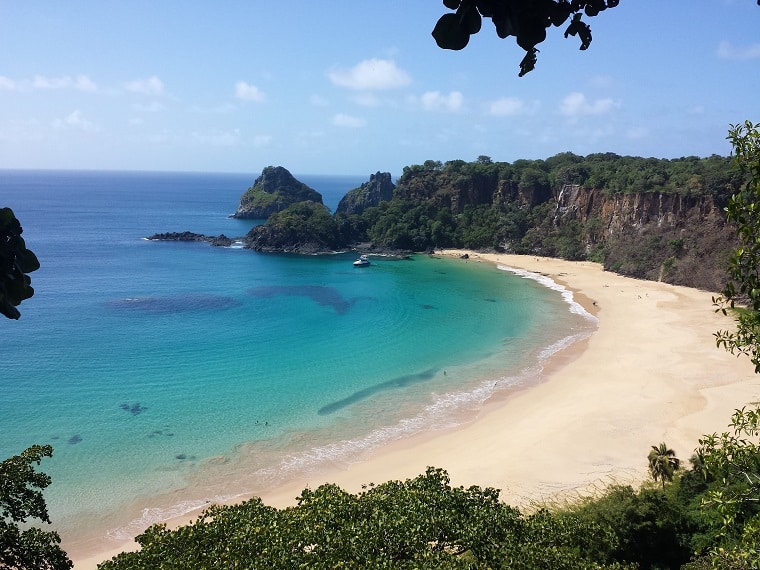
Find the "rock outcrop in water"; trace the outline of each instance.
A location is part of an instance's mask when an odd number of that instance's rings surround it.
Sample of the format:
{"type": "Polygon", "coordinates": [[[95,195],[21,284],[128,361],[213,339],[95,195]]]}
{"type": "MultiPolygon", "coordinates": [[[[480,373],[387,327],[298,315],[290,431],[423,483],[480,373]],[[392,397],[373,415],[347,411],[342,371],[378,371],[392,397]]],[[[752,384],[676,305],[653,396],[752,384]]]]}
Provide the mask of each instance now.
{"type": "Polygon", "coordinates": [[[192,241],[207,242],[214,246],[227,247],[231,246],[235,241],[221,233],[219,236],[210,236],[187,231],[182,232],[167,232],[154,234],[145,239],[156,241],[192,241]]]}
{"type": "Polygon", "coordinates": [[[242,195],[239,205],[233,217],[243,219],[268,219],[272,214],[279,212],[296,203],[310,201],[322,204],[322,196],[316,191],[293,177],[289,171],[280,166],[267,166],[251,187],[242,195]]]}

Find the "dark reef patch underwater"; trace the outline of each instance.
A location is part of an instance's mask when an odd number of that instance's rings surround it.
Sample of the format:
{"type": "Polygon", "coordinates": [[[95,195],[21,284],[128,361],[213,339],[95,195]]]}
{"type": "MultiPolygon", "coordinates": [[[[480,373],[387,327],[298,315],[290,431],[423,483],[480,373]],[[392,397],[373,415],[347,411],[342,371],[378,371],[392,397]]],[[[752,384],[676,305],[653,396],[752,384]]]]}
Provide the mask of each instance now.
{"type": "Polygon", "coordinates": [[[337,314],[346,314],[358,299],[357,297],[349,300],[342,296],[336,288],[327,286],[315,285],[302,285],[298,286],[263,286],[252,289],[249,292],[252,296],[262,298],[271,298],[279,295],[286,296],[306,297],[311,299],[319,305],[333,308],[337,314]]]}
{"type": "Polygon", "coordinates": [[[324,406],[318,410],[318,415],[328,415],[353,404],[366,399],[382,391],[406,387],[433,379],[439,368],[432,368],[419,373],[400,376],[391,380],[376,384],[355,392],[347,397],[324,406]]]}
{"type": "Polygon", "coordinates": [[[178,313],[205,310],[219,310],[241,306],[240,302],[230,297],[201,293],[190,293],[165,296],[154,296],[119,299],[107,302],[107,307],[118,310],[135,310],[147,313],[161,314],[178,313]]]}

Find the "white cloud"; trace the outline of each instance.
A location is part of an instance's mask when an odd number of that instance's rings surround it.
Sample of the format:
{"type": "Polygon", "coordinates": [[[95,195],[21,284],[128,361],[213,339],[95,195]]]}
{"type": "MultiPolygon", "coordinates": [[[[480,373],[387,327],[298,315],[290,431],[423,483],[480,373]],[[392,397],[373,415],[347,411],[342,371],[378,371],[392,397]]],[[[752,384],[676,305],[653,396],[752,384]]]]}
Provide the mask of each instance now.
{"type": "Polygon", "coordinates": [[[0,76],[0,90],[5,90],[9,91],[16,90],[17,86],[16,82],[4,76],[0,76]]]}
{"type": "Polygon", "coordinates": [[[100,130],[98,126],[86,119],[80,110],[75,110],[62,119],[56,119],[52,125],[56,128],[70,128],[80,130],[84,132],[97,132],[100,130]]]}
{"type": "Polygon", "coordinates": [[[89,92],[95,92],[97,89],[97,85],[86,76],[82,75],[77,76],[75,85],[76,89],[89,92]]]}
{"type": "Polygon", "coordinates": [[[363,119],[351,116],[343,113],[339,113],[332,117],[332,123],[334,126],[354,128],[358,128],[366,126],[366,121],[363,119]]]}
{"type": "Polygon", "coordinates": [[[270,145],[273,139],[272,135],[256,135],[253,139],[254,146],[258,148],[265,147],[270,145]]]}
{"type": "Polygon", "coordinates": [[[395,61],[386,59],[370,59],[362,61],[350,69],[337,69],[329,72],[328,77],[335,85],[354,90],[383,90],[401,87],[411,83],[411,78],[405,71],[397,67],[395,61]]]}
{"type": "Polygon", "coordinates": [[[157,96],[165,94],[165,87],[162,81],[157,76],[151,76],[150,78],[131,81],[125,84],[126,89],[131,92],[144,95],[152,95],[157,96]]]}
{"type": "Polygon", "coordinates": [[[202,144],[213,146],[221,146],[225,147],[234,146],[240,140],[240,133],[239,129],[234,129],[230,132],[219,132],[205,133],[193,132],[192,135],[193,139],[202,144]]]}
{"type": "Polygon", "coordinates": [[[35,75],[31,82],[31,87],[39,89],[74,89],[82,91],[91,92],[97,91],[97,87],[95,83],[85,75],[81,75],[74,77],[69,76],[55,77],[52,78],[39,75],[35,75]]]}
{"type": "Polygon", "coordinates": [[[28,91],[31,89],[50,90],[63,89],[72,89],[85,92],[94,92],[98,91],[97,85],[86,75],[71,76],[49,77],[41,75],[36,75],[31,79],[25,79],[18,81],[12,79],[5,76],[0,76],[0,90],[28,91]]]}
{"type": "Polygon", "coordinates": [[[158,112],[164,109],[164,105],[158,101],[154,101],[146,104],[136,104],[132,106],[136,111],[148,113],[153,113],[158,112]]]}
{"type": "Polygon", "coordinates": [[[456,112],[462,108],[464,100],[462,93],[458,91],[452,91],[447,96],[437,91],[427,91],[420,97],[419,102],[424,110],[429,111],[456,112]]]}
{"type": "Polygon", "coordinates": [[[490,114],[496,116],[512,116],[519,115],[525,112],[526,109],[524,101],[516,97],[504,97],[490,103],[489,108],[490,114]]]}
{"type": "Polygon", "coordinates": [[[733,46],[729,41],[721,41],[717,49],[717,54],[721,59],[740,60],[760,59],[760,43],[755,43],[747,46],[739,47],[733,46]]]}
{"type": "Polygon", "coordinates": [[[566,96],[562,101],[560,105],[560,110],[561,114],[571,117],[577,117],[583,115],[600,115],[605,114],[620,106],[619,103],[610,98],[598,99],[592,102],[588,100],[584,94],[577,92],[573,92],[566,96]]]}
{"type": "Polygon", "coordinates": [[[258,87],[249,84],[243,81],[238,81],[235,86],[235,96],[239,99],[248,101],[261,102],[264,98],[264,94],[258,87]]]}

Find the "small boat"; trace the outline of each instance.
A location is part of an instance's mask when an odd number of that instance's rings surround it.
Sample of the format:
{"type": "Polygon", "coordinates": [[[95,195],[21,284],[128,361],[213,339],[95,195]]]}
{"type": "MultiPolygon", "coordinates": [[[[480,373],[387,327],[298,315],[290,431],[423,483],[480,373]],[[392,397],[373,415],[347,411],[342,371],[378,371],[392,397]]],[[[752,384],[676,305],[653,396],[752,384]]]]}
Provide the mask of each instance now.
{"type": "Polygon", "coordinates": [[[361,255],[357,260],[352,263],[356,267],[370,266],[370,262],[367,256],[368,255],[361,255]]]}

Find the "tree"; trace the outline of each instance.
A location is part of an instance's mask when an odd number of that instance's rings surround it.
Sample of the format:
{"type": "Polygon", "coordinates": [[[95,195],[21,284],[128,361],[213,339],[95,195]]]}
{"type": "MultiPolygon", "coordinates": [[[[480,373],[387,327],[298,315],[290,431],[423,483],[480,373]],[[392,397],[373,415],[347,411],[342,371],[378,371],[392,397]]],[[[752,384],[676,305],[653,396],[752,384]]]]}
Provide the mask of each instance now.
{"type": "MultiPolygon", "coordinates": [[[[730,425],[732,431],[706,436],[701,440],[697,453],[700,457],[706,474],[721,482],[720,487],[711,491],[705,505],[714,509],[722,521],[722,544],[710,552],[716,564],[734,568],[760,568],[760,407],[756,405],[754,409],[743,408],[735,412],[730,425]]],[[[737,315],[735,331],[723,330],[716,333],[717,344],[733,354],[749,356],[755,367],[755,373],[760,373],[760,123],[746,122],[731,126],[727,139],[731,140],[736,168],[748,179],[743,188],[732,196],[726,209],[728,220],[736,224],[740,244],[730,258],[729,282],[721,295],[713,300],[718,310],[725,314],[730,310],[737,315]],[[737,303],[745,306],[735,311],[737,303]]]]}
{"type": "Polygon", "coordinates": [[[36,527],[30,527],[26,524],[28,518],[35,518],[47,523],[50,521],[42,492],[51,482],[50,476],[35,471],[35,465],[39,465],[43,457],[52,457],[53,450],[51,446],[34,445],[17,455],[0,462],[0,512],[3,516],[0,520],[0,569],[33,570],[63,570],[72,568],[73,564],[61,548],[59,535],[53,531],[44,531],[36,527]],[[26,526],[25,531],[19,528],[20,523],[26,526]]]}
{"type": "Polygon", "coordinates": [[[40,267],[39,261],[34,253],[27,248],[21,235],[23,231],[21,225],[10,208],[0,208],[0,313],[11,320],[20,318],[20,313],[16,307],[23,301],[33,296],[34,290],[31,286],[31,279],[27,274],[36,270],[40,267]]]}
{"type": "Polygon", "coordinates": [[[359,494],[351,494],[332,484],[303,490],[296,506],[279,510],[265,505],[257,497],[238,505],[210,507],[194,524],[169,531],[164,525],[154,525],[136,539],[142,545],[140,551],[123,553],[99,566],[100,570],[122,570],[152,568],[182,568],[186,570],[220,568],[381,568],[450,569],[506,568],[522,570],[545,568],[572,570],[625,567],[605,560],[604,553],[614,549],[616,540],[612,529],[571,515],[557,516],[543,509],[528,517],[499,500],[499,491],[492,488],[452,487],[446,471],[430,467],[423,475],[403,481],[390,481],[376,486],[370,483],[359,494]]]}
{"type": "Polygon", "coordinates": [[[680,460],[675,456],[675,452],[663,442],[656,446],[653,445],[648,457],[649,465],[649,471],[654,481],[661,481],[664,490],[666,480],[668,482],[673,480],[674,473],[680,468],[680,460]]]}
{"type": "Polygon", "coordinates": [[[727,314],[727,309],[734,309],[736,303],[746,304],[746,310],[738,311],[736,331],[723,330],[716,333],[717,344],[733,354],[745,354],[751,357],[756,372],[760,372],[760,123],[754,124],[747,120],[743,125],[731,125],[728,137],[733,146],[736,166],[748,179],[744,187],[730,198],[726,211],[728,220],[737,226],[740,245],[730,258],[729,281],[721,296],[714,299],[717,310],[727,314]]]}
{"type": "Polygon", "coordinates": [[[443,5],[456,12],[444,14],[438,21],[432,34],[439,47],[446,49],[459,50],[467,46],[470,36],[480,31],[483,17],[491,19],[500,38],[515,36],[517,44],[527,53],[520,64],[520,77],[534,69],[539,50],[535,47],[546,39],[548,28],[562,26],[572,16],[570,23],[564,33],[564,37],[579,36],[581,50],[587,50],[592,40],[591,29],[582,19],[583,15],[592,17],[609,8],[617,7],[620,0],[443,0],[443,5]]]}
{"type": "Polygon", "coordinates": [[[520,64],[520,77],[534,69],[539,50],[535,47],[546,39],[548,30],[551,26],[562,27],[570,18],[570,22],[564,33],[564,37],[577,36],[580,41],[580,50],[587,50],[591,43],[592,37],[590,26],[582,20],[583,16],[594,17],[607,9],[617,7],[620,0],[443,0],[444,5],[456,13],[448,13],[441,16],[434,28],[432,34],[438,46],[445,49],[460,50],[467,46],[471,35],[478,33],[482,26],[482,18],[491,18],[498,36],[503,39],[514,35],[517,43],[526,53],[520,64]]]}
{"type": "Polygon", "coordinates": [[[760,568],[760,404],[751,409],[745,408],[736,410],[729,425],[730,431],[703,436],[696,454],[700,459],[702,469],[707,477],[718,482],[718,486],[710,490],[702,505],[717,513],[721,522],[720,544],[712,549],[711,554],[714,561],[722,567],[731,568],[760,568]]]}

